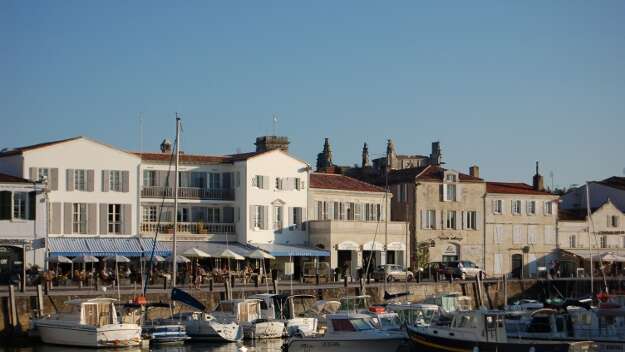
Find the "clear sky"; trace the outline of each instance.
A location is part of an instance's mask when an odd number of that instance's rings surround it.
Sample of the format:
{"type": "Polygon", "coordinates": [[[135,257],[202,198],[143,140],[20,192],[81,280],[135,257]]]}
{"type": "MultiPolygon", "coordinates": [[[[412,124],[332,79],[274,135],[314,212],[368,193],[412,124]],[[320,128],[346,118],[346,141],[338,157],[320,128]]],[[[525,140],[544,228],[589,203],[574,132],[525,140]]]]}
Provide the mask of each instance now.
{"type": "Polygon", "coordinates": [[[0,147],[19,146],[82,134],[126,149],[139,150],[139,112],[144,116],[144,150],[156,150],[162,138],[174,135],[174,112],[183,114],[183,151],[218,154],[252,150],[255,136],[272,133],[272,113],[278,114],[277,134],[290,136],[292,154],[313,163],[325,137],[330,138],[337,164],[359,163],[362,143],[368,141],[372,158],[384,154],[386,138],[394,139],[399,154],[429,154],[431,141],[440,140],[447,166],[465,172],[472,163],[480,165],[482,176],[492,180],[531,182],[535,160],[541,161],[548,186],[553,171],[556,185],[566,185],[623,174],[625,166],[625,1],[303,1],[38,1],[2,0],[0,4],[0,147]]]}

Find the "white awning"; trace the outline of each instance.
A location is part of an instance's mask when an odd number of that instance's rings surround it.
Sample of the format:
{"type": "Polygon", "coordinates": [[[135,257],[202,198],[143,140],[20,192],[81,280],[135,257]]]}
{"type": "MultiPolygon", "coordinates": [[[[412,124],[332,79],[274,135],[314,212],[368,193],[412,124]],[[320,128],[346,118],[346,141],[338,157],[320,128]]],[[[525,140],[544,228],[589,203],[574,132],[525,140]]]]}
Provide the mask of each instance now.
{"type": "Polygon", "coordinates": [[[392,242],[387,245],[387,250],[400,251],[404,251],[406,250],[406,246],[404,243],[400,242],[392,242]]]}
{"type": "Polygon", "coordinates": [[[384,246],[382,243],[375,241],[369,241],[363,245],[363,251],[384,251],[384,246]]]}
{"type": "Polygon", "coordinates": [[[337,250],[344,250],[353,251],[357,251],[361,248],[360,247],[356,242],[352,241],[344,241],[338,244],[337,245],[337,250]]]}

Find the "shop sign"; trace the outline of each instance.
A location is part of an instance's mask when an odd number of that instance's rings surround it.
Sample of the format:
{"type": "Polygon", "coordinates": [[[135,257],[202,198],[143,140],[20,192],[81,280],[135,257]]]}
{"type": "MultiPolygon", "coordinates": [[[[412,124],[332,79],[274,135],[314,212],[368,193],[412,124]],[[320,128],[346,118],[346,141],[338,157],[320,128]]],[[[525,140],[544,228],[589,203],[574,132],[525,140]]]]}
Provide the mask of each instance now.
{"type": "Polygon", "coordinates": [[[337,245],[337,250],[341,250],[358,251],[359,249],[359,245],[356,243],[352,241],[344,241],[346,242],[341,242],[341,243],[337,245]]]}
{"type": "Polygon", "coordinates": [[[456,245],[450,244],[444,249],[443,255],[449,255],[454,256],[458,255],[458,248],[456,245]]]}
{"type": "Polygon", "coordinates": [[[291,276],[294,275],[294,263],[292,262],[285,262],[285,265],[284,274],[287,275],[291,276]]]}

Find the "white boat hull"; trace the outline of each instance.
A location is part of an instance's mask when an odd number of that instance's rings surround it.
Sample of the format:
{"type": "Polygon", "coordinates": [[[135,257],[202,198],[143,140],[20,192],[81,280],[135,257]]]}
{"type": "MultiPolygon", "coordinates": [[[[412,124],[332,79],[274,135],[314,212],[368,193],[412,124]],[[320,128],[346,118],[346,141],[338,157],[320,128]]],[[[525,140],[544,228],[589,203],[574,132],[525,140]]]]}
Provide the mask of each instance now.
{"type": "Polygon", "coordinates": [[[261,321],[263,322],[246,323],[243,325],[244,337],[246,339],[267,339],[280,338],[284,336],[284,332],[285,326],[283,322],[277,321],[261,321]]]}
{"type": "Polygon", "coordinates": [[[41,339],[45,343],[72,346],[89,347],[120,347],[139,346],[141,343],[141,328],[134,324],[112,324],[99,327],[86,325],[72,324],[62,321],[50,321],[41,320],[34,322],[41,339]]]}
{"type": "Polygon", "coordinates": [[[235,342],[243,340],[243,329],[237,324],[233,322],[229,323],[220,323],[215,320],[190,320],[183,323],[185,323],[187,335],[194,341],[204,341],[227,342],[235,342]]]}
{"type": "Polygon", "coordinates": [[[398,337],[393,338],[361,339],[356,340],[340,339],[335,339],[319,337],[320,338],[294,338],[287,342],[288,347],[286,351],[291,352],[349,352],[353,351],[362,352],[380,352],[378,351],[392,352],[397,351],[401,345],[405,343],[406,339],[398,337]]]}
{"type": "Polygon", "coordinates": [[[286,323],[286,328],[288,336],[292,337],[300,334],[304,336],[311,336],[316,335],[318,322],[317,318],[295,318],[289,319],[286,323]]]}

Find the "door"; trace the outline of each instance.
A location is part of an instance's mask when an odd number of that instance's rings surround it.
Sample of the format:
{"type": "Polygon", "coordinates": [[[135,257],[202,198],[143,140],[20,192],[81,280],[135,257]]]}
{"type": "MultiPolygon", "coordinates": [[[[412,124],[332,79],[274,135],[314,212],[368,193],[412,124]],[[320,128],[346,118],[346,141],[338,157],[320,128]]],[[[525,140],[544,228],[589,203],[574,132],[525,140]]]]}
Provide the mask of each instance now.
{"type": "Polygon", "coordinates": [[[511,258],[511,267],[512,277],[519,278],[521,278],[522,274],[523,262],[523,258],[522,254],[513,254],[511,258]]]}
{"type": "Polygon", "coordinates": [[[0,285],[6,285],[10,283],[15,284],[19,284],[20,281],[19,278],[21,276],[23,259],[22,256],[22,248],[15,247],[11,246],[0,246],[0,285]]]}

